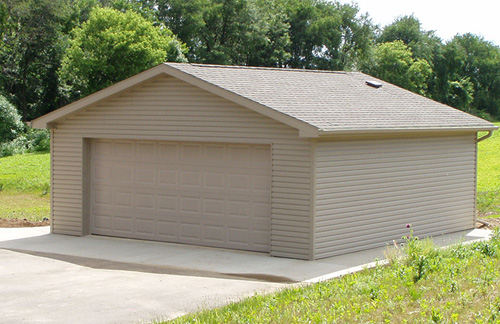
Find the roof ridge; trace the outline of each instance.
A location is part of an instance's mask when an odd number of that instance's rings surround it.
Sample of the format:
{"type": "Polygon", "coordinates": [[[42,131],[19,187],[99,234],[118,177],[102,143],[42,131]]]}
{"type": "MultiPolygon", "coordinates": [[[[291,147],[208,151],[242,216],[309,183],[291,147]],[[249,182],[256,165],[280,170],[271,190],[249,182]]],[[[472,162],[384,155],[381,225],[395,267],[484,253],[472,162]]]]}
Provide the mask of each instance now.
{"type": "MultiPolygon", "coordinates": [[[[358,71],[343,71],[323,70],[309,69],[289,68],[267,67],[249,66],[227,65],[208,64],[194,63],[172,63],[174,64],[185,65],[189,65],[198,67],[211,68],[215,68],[238,69],[261,70],[289,71],[290,72],[299,72],[322,73],[345,74],[356,73],[361,73],[358,71]]],[[[168,62],[165,64],[173,64],[168,62]]]]}

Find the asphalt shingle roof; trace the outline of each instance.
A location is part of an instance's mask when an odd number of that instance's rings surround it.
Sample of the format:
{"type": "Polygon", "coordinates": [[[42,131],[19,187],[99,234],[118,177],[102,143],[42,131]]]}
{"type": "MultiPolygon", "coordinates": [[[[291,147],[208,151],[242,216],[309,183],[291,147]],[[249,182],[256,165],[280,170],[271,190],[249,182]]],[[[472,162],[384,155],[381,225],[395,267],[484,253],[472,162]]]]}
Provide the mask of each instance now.
{"type": "Polygon", "coordinates": [[[169,66],[223,89],[309,124],[323,131],[334,131],[340,129],[362,129],[447,128],[492,127],[491,123],[471,115],[359,72],[341,72],[288,69],[260,68],[174,63],[165,63],[169,66]],[[383,86],[377,89],[365,83],[371,80],[380,82],[383,86]]]}

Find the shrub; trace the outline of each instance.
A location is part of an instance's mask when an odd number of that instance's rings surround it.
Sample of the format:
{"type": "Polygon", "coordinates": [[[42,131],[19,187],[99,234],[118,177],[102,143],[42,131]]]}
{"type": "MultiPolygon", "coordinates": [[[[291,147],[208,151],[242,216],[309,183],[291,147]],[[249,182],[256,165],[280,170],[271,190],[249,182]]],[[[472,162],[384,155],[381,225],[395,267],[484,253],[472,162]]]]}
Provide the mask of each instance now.
{"type": "Polygon", "coordinates": [[[22,122],[21,117],[16,108],[12,104],[8,102],[6,98],[0,95],[0,144],[6,143],[11,141],[15,139],[24,131],[25,127],[22,122]]]}
{"type": "Polygon", "coordinates": [[[22,134],[10,141],[6,143],[0,143],[0,157],[11,156],[17,154],[29,153],[38,152],[48,152],[50,149],[50,134],[48,130],[37,130],[28,128],[26,132],[22,134]]]}
{"type": "Polygon", "coordinates": [[[28,148],[27,147],[28,152],[49,152],[50,150],[50,132],[47,130],[40,130],[30,129],[28,133],[28,137],[29,141],[28,148]]]}

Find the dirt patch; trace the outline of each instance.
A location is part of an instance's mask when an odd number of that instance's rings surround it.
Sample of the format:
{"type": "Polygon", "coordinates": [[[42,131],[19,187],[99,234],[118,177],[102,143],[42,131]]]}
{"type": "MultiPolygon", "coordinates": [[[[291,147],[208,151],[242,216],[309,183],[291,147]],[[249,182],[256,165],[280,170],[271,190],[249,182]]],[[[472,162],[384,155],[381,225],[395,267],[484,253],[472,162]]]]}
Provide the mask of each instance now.
{"type": "Polygon", "coordinates": [[[0,218],[0,228],[11,228],[26,227],[30,227],[49,226],[50,224],[50,220],[36,221],[32,221],[25,219],[8,219],[0,218]]]}
{"type": "Polygon", "coordinates": [[[476,223],[476,228],[487,228],[492,229],[496,227],[500,227],[500,218],[480,218],[478,219],[485,222],[488,224],[484,224],[479,222],[476,223]]]}

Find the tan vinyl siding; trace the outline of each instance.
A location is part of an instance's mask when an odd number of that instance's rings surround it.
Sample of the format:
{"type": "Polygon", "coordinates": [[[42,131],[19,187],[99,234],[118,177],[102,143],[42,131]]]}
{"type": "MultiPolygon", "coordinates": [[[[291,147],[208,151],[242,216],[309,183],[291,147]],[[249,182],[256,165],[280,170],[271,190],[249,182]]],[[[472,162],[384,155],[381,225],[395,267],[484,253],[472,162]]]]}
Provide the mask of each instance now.
{"type": "Polygon", "coordinates": [[[84,216],[82,203],[84,158],[83,149],[84,138],[90,138],[175,141],[263,144],[270,144],[272,154],[271,255],[304,259],[308,259],[310,254],[309,236],[310,230],[310,144],[309,140],[299,138],[297,130],[211,94],[172,77],[162,77],[124,93],[96,106],[91,107],[57,124],[53,138],[53,161],[54,165],[53,184],[53,233],[80,235],[85,232],[82,221],[84,216]]]}
{"type": "Polygon", "coordinates": [[[316,201],[315,250],[316,258],[322,258],[379,246],[399,239],[410,232],[404,225],[410,223],[418,236],[434,235],[467,229],[474,227],[475,185],[475,135],[469,135],[446,137],[337,141],[319,142],[317,146],[315,195],[316,201]]]}

